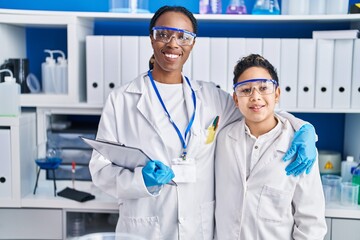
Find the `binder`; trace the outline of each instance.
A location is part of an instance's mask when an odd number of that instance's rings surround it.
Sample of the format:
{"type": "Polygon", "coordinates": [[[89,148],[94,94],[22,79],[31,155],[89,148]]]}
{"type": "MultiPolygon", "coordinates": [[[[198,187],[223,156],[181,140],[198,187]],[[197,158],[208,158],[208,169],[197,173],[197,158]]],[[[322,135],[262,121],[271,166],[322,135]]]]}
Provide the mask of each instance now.
{"type": "Polygon", "coordinates": [[[97,104],[104,105],[104,56],[103,52],[104,38],[103,36],[86,36],[86,76],[87,82],[86,80],[87,102],[89,104],[97,104]]]}
{"type": "Polygon", "coordinates": [[[352,73],[353,51],[353,39],[336,39],[334,47],[334,71],[333,82],[334,80],[333,89],[333,101],[332,106],[336,109],[346,108],[350,108],[351,98],[351,83],[352,73]]]}
{"type": "Polygon", "coordinates": [[[233,92],[233,83],[234,73],[233,75],[234,68],[237,63],[241,58],[245,56],[245,38],[228,38],[227,60],[228,64],[227,71],[227,80],[229,83],[228,92],[232,94],[233,92]]]}
{"type": "Polygon", "coordinates": [[[1,155],[0,162],[1,166],[0,171],[0,178],[4,179],[6,181],[1,182],[0,185],[0,200],[3,199],[11,199],[12,197],[12,186],[11,163],[11,139],[10,130],[8,129],[0,129],[0,137],[1,155]]]}
{"type": "Polygon", "coordinates": [[[351,94],[351,108],[356,109],[360,109],[360,39],[356,39],[355,41],[354,39],[353,61],[352,66],[352,82],[351,87],[352,85],[351,94]]]}
{"type": "Polygon", "coordinates": [[[192,50],[187,60],[183,66],[182,72],[184,76],[188,77],[189,79],[193,79],[192,68],[192,60],[193,56],[191,55],[193,55],[192,50]]]}
{"type": "Polygon", "coordinates": [[[316,40],[312,39],[299,39],[299,60],[298,83],[298,97],[297,104],[298,108],[315,108],[315,80],[316,58],[316,40]]]}
{"type": "Polygon", "coordinates": [[[210,81],[210,38],[206,37],[198,37],[200,38],[196,38],[196,43],[194,47],[193,46],[192,60],[193,66],[192,64],[192,69],[193,79],[195,80],[210,81]]]}
{"type": "Polygon", "coordinates": [[[231,80],[227,80],[227,64],[228,66],[227,59],[227,38],[211,38],[210,43],[210,51],[211,55],[210,60],[210,81],[214,83],[218,86],[225,91],[226,91],[230,90],[227,87],[231,85],[231,80]]]}
{"type": "Polygon", "coordinates": [[[111,91],[115,88],[121,86],[121,36],[104,36],[104,102],[111,91]]]}
{"type": "MultiPolygon", "coordinates": [[[[123,85],[131,81],[137,77],[139,73],[139,37],[137,36],[122,36],[121,43],[121,79],[122,85],[123,85]]],[[[149,60],[150,58],[151,54],[148,58],[149,60]]]]}
{"type": "Polygon", "coordinates": [[[139,70],[138,74],[144,73],[145,72],[149,70],[149,61],[151,57],[153,54],[153,50],[151,45],[151,41],[149,36],[140,36],[139,39],[139,70]]]}
{"type": "Polygon", "coordinates": [[[246,38],[245,41],[246,44],[245,55],[253,54],[257,54],[262,55],[263,52],[262,47],[262,38],[246,38]]]}
{"type": "Polygon", "coordinates": [[[280,101],[279,102],[280,107],[284,109],[289,108],[297,108],[297,98],[298,76],[298,69],[299,39],[281,39],[281,57],[280,68],[279,81],[281,89],[280,101]]]}
{"type": "Polygon", "coordinates": [[[278,72],[280,68],[281,48],[281,39],[279,38],[264,38],[263,41],[263,57],[267,59],[276,69],[278,72]]]}
{"type": "Polygon", "coordinates": [[[333,72],[334,50],[334,40],[328,39],[318,39],[317,42],[316,65],[315,90],[315,108],[331,108],[332,104],[332,94],[333,72]]]}
{"type": "Polygon", "coordinates": [[[359,30],[357,29],[349,29],[347,30],[335,30],[317,31],[313,31],[312,34],[312,38],[315,39],[357,39],[359,36],[359,30]]]}

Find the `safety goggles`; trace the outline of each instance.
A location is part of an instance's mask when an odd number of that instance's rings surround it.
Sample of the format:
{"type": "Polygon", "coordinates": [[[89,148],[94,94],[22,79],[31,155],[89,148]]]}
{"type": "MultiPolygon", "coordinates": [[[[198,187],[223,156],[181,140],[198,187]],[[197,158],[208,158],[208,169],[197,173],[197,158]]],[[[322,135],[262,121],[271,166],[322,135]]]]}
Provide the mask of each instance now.
{"type": "Polygon", "coordinates": [[[258,93],[262,95],[266,95],[274,93],[274,90],[278,87],[278,83],[274,80],[270,79],[250,79],[248,80],[236,83],[233,87],[234,91],[238,97],[248,97],[252,95],[253,91],[253,89],[256,89],[258,93]]]}
{"type": "Polygon", "coordinates": [[[167,27],[162,26],[152,27],[153,35],[153,37],[155,41],[159,41],[165,43],[169,43],[174,36],[175,39],[177,44],[181,46],[185,46],[192,45],[196,36],[196,34],[182,29],[167,27]]]}

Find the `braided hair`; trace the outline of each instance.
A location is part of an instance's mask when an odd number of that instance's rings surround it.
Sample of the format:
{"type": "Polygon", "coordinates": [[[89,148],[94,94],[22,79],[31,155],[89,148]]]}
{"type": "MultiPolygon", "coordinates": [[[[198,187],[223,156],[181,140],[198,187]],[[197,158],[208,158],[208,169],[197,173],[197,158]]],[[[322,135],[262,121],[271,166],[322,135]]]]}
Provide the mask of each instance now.
{"type": "Polygon", "coordinates": [[[150,21],[149,29],[149,33],[152,34],[152,28],[155,26],[156,22],[160,16],[164,13],[169,12],[178,12],[182,13],[188,17],[191,20],[193,28],[194,33],[197,34],[198,28],[197,20],[196,19],[192,13],[184,7],[180,6],[169,6],[165,5],[157,10],[150,21]]]}

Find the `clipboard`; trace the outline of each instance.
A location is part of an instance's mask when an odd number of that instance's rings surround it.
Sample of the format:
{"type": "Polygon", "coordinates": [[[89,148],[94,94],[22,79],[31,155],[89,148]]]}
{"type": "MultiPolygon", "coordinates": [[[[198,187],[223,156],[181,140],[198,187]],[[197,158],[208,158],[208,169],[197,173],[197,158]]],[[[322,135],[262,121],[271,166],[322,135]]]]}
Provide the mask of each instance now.
{"type": "MultiPolygon", "coordinates": [[[[141,149],[133,147],[126,146],[123,144],[118,143],[99,139],[92,139],[80,136],[81,139],[104,157],[109,160],[115,165],[128,169],[132,171],[137,167],[145,166],[148,161],[151,161],[151,158],[142,151],[141,149]]],[[[167,184],[172,185],[177,185],[173,180],[167,184]]]]}

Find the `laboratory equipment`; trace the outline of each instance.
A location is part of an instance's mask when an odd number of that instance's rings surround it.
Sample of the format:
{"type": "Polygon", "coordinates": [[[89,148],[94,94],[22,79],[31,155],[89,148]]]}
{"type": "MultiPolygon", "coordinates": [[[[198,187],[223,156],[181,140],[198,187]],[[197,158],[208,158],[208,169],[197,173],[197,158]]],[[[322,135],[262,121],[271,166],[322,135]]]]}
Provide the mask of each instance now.
{"type": "Polygon", "coordinates": [[[222,0],[210,0],[211,10],[212,13],[215,14],[221,14],[222,12],[222,0]]]}
{"type": "Polygon", "coordinates": [[[342,178],[339,176],[337,175],[327,174],[321,176],[323,187],[326,204],[335,203],[339,202],[340,201],[341,185],[342,178]]]}
{"type": "Polygon", "coordinates": [[[64,52],[60,50],[53,50],[53,55],[54,53],[58,53],[62,56],[58,56],[55,68],[55,79],[57,87],[56,88],[56,93],[65,94],[67,93],[68,89],[68,66],[66,58],[64,52]]]}
{"type": "Polygon", "coordinates": [[[41,66],[42,72],[42,88],[44,93],[56,93],[57,89],[55,75],[55,69],[56,63],[54,58],[53,57],[53,51],[47,49],[43,51],[51,55],[45,58],[45,62],[43,62],[41,66]]]}
{"type": "Polygon", "coordinates": [[[247,9],[244,0],[231,0],[228,6],[227,7],[226,13],[229,14],[247,14],[247,9]]]}
{"type": "Polygon", "coordinates": [[[356,167],[358,163],[354,162],[354,157],[352,156],[347,156],[346,161],[342,161],[341,166],[341,175],[344,182],[347,182],[352,180],[352,176],[351,172],[352,168],[356,167]]]}
{"type": "Polygon", "coordinates": [[[111,12],[130,13],[149,13],[149,11],[148,4],[149,0],[110,0],[109,3],[109,11],[111,12]]]}
{"type": "Polygon", "coordinates": [[[278,15],[280,14],[280,10],[278,2],[278,0],[257,0],[253,8],[252,13],[252,14],[257,15],[278,15]]]}
{"type": "Polygon", "coordinates": [[[199,3],[199,13],[202,14],[208,14],[212,13],[211,8],[210,0],[200,0],[199,3]]]}
{"type": "Polygon", "coordinates": [[[342,182],[341,185],[341,204],[347,206],[354,207],[352,206],[357,206],[358,202],[359,190],[359,185],[351,182],[342,182]]]}
{"type": "MultiPolygon", "coordinates": [[[[5,60],[3,64],[0,67],[0,69],[8,69],[12,72],[16,82],[20,85],[21,89],[21,93],[29,93],[30,91],[27,85],[26,80],[27,75],[28,77],[29,71],[29,62],[27,58],[10,58],[6,60],[5,60]]],[[[0,82],[4,82],[4,74],[0,74],[1,77],[0,82]]]]}
{"type": "MultiPolygon", "coordinates": [[[[36,181],[33,193],[35,196],[38,183],[40,172],[42,169],[45,170],[52,170],[55,177],[55,170],[58,168],[62,161],[62,159],[57,157],[48,157],[50,158],[46,158],[36,159],[35,161],[38,167],[36,181]]],[[[56,188],[57,190],[56,183],[56,179],[54,176],[53,180],[54,188],[54,196],[56,196],[56,188]]]]}
{"type": "Polygon", "coordinates": [[[309,14],[314,15],[320,15],[325,14],[326,6],[326,0],[312,0],[310,1],[309,10],[309,14]]]}
{"type": "MultiPolygon", "coordinates": [[[[309,8],[310,0],[289,0],[289,15],[308,15],[309,13],[309,8]]],[[[314,1],[316,0],[312,0],[314,1]]]]}
{"type": "Polygon", "coordinates": [[[20,105],[20,86],[16,81],[11,71],[7,69],[2,69],[0,72],[5,72],[9,74],[11,76],[5,76],[4,80],[6,81],[1,83],[0,84],[0,116],[15,117],[19,115],[20,115],[21,110],[20,105]]]}
{"type": "MultiPolygon", "coordinates": [[[[354,169],[353,170],[352,175],[353,173],[352,179],[352,183],[359,185],[360,185],[360,164],[354,169]]],[[[360,204],[360,196],[358,198],[358,204],[360,204]]],[[[360,190],[359,193],[360,194],[360,190]]]]}
{"type": "Polygon", "coordinates": [[[319,150],[318,161],[319,159],[319,166],[320,174],[336,174],[340,175],[341,173],[341,153],[339,152],[327,150],[319,150]]]}

